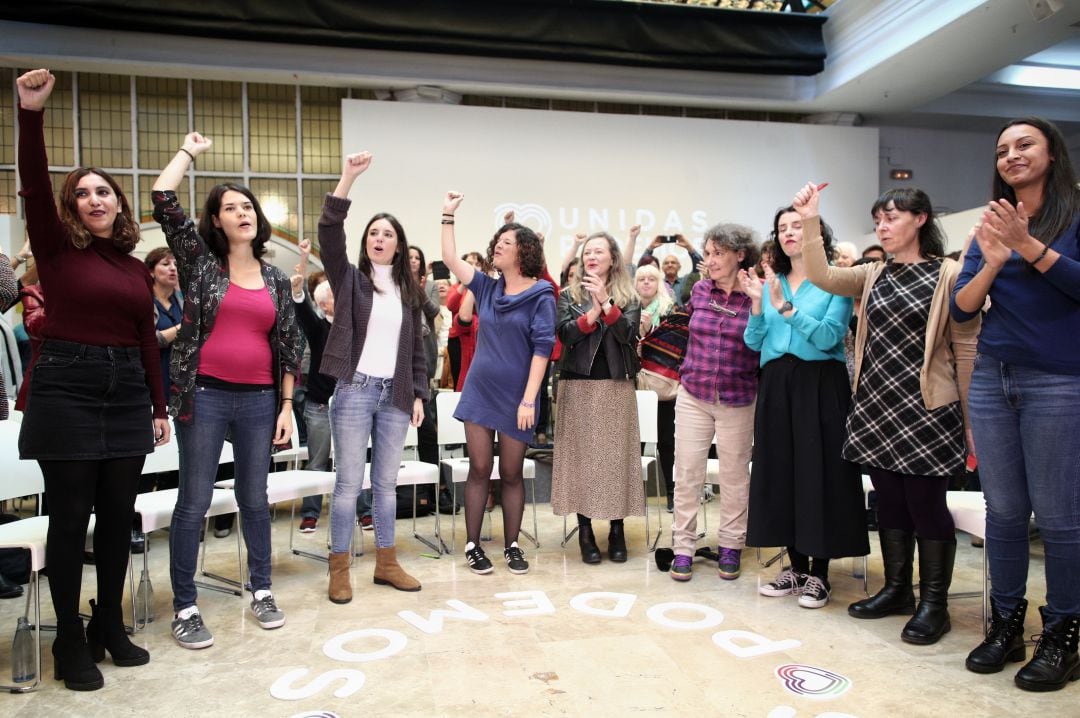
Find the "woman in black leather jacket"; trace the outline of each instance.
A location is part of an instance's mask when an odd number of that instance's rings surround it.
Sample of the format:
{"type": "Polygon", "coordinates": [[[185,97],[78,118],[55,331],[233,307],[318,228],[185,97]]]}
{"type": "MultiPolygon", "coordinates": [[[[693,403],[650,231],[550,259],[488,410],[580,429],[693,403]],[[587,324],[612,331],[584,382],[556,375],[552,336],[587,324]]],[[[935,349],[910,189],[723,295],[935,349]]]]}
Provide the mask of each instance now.
{"type": "Polygon", "coordinates": [[[563,345],[552,485],[552,508],[557,515],[577,514],[582,561],[591,565],[602,561],[591,524],[592,517],[611,520],[607,554],[612,561],[622,562],[628,559],[622,521],[628,515],[643,515],[644,492],[640,474],[640,449],[635,387],[640,306],[617,243],[608,233],[590,235],[581,248],[581,270],[560,294],[557,312],[557,333],[563,345]]]}

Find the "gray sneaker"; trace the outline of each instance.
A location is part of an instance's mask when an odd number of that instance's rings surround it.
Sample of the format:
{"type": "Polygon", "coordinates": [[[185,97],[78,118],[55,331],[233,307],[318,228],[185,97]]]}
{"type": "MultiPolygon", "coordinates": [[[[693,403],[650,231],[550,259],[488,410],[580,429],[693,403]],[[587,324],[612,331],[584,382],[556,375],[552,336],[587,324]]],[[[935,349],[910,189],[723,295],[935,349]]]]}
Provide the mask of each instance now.
{"type": "Polygon", "coordinates": [[[201,649],[211,646],[215,640],[203,622],[200,614],[197,609],[185,618],[176,617],[171,624],[173,634],[179,646],[188,649],[201,649]]]}
{"type": "Polygon", "coordinates": [[[272,594],[268,593],[261,598],[253,598],[250,605],[253,614],[257,620],[260,627],[264,629],[273,629],[284,625],[285,621],[284,612],[278,608],[272,594]]]}

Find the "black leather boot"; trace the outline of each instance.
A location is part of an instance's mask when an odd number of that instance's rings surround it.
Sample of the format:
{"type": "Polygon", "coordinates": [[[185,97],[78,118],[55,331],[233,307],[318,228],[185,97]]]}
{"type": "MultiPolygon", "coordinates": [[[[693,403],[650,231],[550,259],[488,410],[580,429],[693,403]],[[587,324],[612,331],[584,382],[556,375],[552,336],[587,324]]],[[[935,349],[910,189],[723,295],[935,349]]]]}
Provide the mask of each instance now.
{"type": "Polygon", "coordinates": [[[1076,615],[1067,616],[1049,615],[1044,607],[1040,607],[1043,623],[1043,632],[1038,637],[1033,657],[1015,676],[1016,685],[1025,690],[1042,692],[1058,690],[1064,687],[1066,683],[1080,679],[1080,656],[1078,656],[1078,635],[1080,635],[1080,616],[1076,615]]]}
{"type": "Polygon", "coordinates": [[[104,684],[103,677],[91,657],[90,650],[85,638],[82,619],[71,621],[62,621],[57,623],[57,634],[52,646],[54,661],[54,672],[56,680],[64,680],[66,687],[71,690],[88,691],[101,689],[104,684]]]}
{"type": "Polygon", "coordinates": [[[23,596],[23,590],[22,586],[10,581],[0,572],[0,599],[13,598],[17,598],[23,596]]]}
{"type": "Polygon", "coordinates": [[[915,614],[907,623],[901,633],[902,640],[911,644],[925,645],[936,643],[943,635],[951,630],[947,596],[952,578],[956,547],[955,537],[947,541],[932,540],[918,537],[920,580],[920,598],[915,614]]]}
{"type": "Polygon", "coordinates": [[[92,616],[86,627],[86,634],[92,657],[95,662],[100,662],[104,659],[106,648],[112,657],[115,666],[126,667],[143,665],[149,662],[150,658],[148,651],[135,645],[130,641],[123,623],[123,615],[119,608],[110,608],[96,605],[95,600],[90,600],[92,616]]]}
{"type": "Polygon", "coordinates": [[[916,609],[912,583],[914,544],[914,534],[900,529],[882,529],[878,532],[883,559],[885,585],[877,594],[849,605],[848,612],[852,617],[863,619],[876,619],[891,615],[912,615],[916,609]]]}
{"type": "Polygon", "coordinates": [[[964,665],[971,671],[984,674],[1001,672],[1007,662],[1021,662],[1027,657],[1024,640],[1024,623],[1028,602],[1023,598],[1011,612],[1000,612],[995,602],[991,598],[991,611],[989,632],[984,641],[969,654],[964,665]]]}
{"type": "Polygon", "coordinates": [[[587,564],[596,564],[600,563],[602,558],[601,553],[597,547],[593,530],[591,523],[579,523],[579,528],[578,532],[580,549],[583,562],[587,564]]]}
{"type": "Polygon", "coordinates": [[[611,561],[616,562],[626,562],[628,557],[625,539],[623,522],[620,520],[610,522],[610,527],[608,541],[608,554],[611,561]]]}

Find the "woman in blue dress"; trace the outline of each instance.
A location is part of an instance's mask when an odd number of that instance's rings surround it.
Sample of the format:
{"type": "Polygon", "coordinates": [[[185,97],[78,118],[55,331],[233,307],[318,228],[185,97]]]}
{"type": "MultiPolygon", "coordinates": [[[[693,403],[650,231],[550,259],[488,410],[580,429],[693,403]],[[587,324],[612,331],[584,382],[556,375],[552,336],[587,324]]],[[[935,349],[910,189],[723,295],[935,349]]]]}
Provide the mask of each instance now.
{"type": "Polygon", "coordinates": [[[458,256],[454,231],[454,215],[463,198],[461,193],[449,192],[443,205],[441,244],[444,263],[475,296],[475,312],[480,321],[475,355],[454,417],[464,422],[470,466],[465,492],[467,541],[465,554],[469,569],[478,574],[490,573],[494,568],[478,543],[493,464],[495,432],[499,434],[499,465],[504,523],[504,556],[509,570],[516,574],[527,574],[529,567],[517,542],[524,508],[523,461],[537,419],[538,395],[555,340],[555,289],[550,283],[539,278],[545,266],[542,241],[530,228],[514,223],[505,224],[496,232],[488,247],[487,258],[501,276],[496,280],[477,270],[458,256]]]}

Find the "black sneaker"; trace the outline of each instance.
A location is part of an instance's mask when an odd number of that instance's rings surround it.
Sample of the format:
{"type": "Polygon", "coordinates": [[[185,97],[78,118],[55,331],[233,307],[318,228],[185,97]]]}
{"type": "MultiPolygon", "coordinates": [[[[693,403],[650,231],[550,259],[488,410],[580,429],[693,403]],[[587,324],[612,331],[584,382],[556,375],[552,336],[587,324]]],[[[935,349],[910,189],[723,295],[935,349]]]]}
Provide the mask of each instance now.
{"type": "Polygon", "coordinates": [[[777,597],[801,594],[803,589],[806,584],[808,579],[808,575],[788,569],[784,569],[773,582],[759,586],[759,593],[764,596],[777,597]]]}
{"type": "Polygon", "coordinates": [[[831,591],[831,587],[827,581],[815,576],[809,576],[804,587],[799,597],[798,602],[801,607],[813,609],[824,607],[829,601],[831,591]]]}
{"type": "Polygon", "coordinates": [[[525,559],[522,551],[515,541],[510,547],[504,549],[504,557],[507,563],[508,568],[511,573],[520,575],[528,573],[529,569],[529,564],[525,559]]]}
{"type": "Polygon", "coordinates": [[[480,546],[475,546],[471,549],[466,549],[465,556],[470,570],[478,574],[485,574],[489,573],[493,570],[493,566],[491,562],[486,556],[483,550],[480,546]]]}

